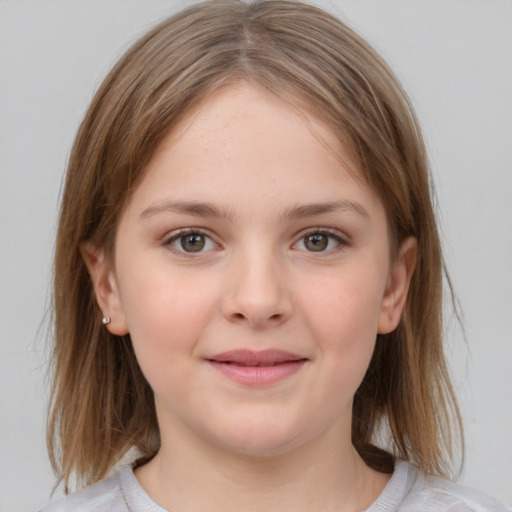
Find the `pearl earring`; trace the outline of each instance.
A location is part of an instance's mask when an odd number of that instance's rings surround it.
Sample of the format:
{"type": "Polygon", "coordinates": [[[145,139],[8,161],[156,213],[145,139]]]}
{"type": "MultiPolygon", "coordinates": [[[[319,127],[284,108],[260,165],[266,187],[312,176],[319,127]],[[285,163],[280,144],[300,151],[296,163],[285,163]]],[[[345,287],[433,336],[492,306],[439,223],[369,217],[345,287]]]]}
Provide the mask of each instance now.
{"type": "Polygon", "coordinates": [[[111,322],[111,318],[107,316],[105,316],[104,318],[103,316],[102,323],[103,325],[107,325],[111,322]]]}

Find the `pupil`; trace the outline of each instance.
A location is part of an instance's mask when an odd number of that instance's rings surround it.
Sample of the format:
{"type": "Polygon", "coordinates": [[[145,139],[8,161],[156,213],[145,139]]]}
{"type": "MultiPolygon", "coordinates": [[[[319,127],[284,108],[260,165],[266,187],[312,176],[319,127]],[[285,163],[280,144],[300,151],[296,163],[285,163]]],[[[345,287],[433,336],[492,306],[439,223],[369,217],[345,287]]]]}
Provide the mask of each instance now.
{"type": "Polygon", "coordinates": [[[317,252],[324,251],[327,247],[328,243],[328,239],[326,235],[320,234],[311,235],[306,237],[305,244],[308,249],[309,250],[317,252]]]}
{"type": "Polygon", "coordinates": [[[203,235],[199,234],[193,234],[189,235],[181,237],[181,244],[184,250],[188,252],[199,252],[204,248],[205,244],[205,240],[203,235]]]}

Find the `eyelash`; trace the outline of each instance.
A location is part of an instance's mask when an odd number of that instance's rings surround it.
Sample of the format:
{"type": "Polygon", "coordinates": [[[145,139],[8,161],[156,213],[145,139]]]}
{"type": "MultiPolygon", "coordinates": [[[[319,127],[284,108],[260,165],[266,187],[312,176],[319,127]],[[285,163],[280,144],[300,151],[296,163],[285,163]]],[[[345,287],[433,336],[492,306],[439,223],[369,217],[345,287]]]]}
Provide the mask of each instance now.
{"type": "MultiPolygon", "coordinates": [[[[309,251],[306,249],[303,251],[312,254],[330,254],[338,252],[351,245],[350,241],[336,230],[332,230],[328,228],[320,228],[316,227],[303,231],[297,241],[292,244],[292,248],[298,244],[305,242],[306,238],[315,235],[326,236],[330,239],[336,241],[336,246],[329,249],[317,251],[309,251]]],[[[214,244],[216,249],[220,247],[207,232],[199,228],[184,228],[172,233],[162,241],[162,245],[168,247],[171,251],[180,256],[192,258],[211,250],[212,248],[205,250],[207,251],[200,250],[196,252],[181,250],[172,245],[187,235],[200,235],[214,244]]]]}
{"type": "Polygon", "coordinates": [[[188,252],[177,248],[173,246],[173,243],[178,241],[182,238],[188,235],[200,235],[214,244],[216,248],[220,247],[207,232],[199,228],[186,228],[173,232],[162,241],[162,245],[168,247],[171,251],[180,256],[192,258],[206,251],[188,252]]]}
{"type": "Polygon", "coordinates": [[[300,238],[292,245],[295,246],[299,243],[304,243],[307,238],[314,235],[323,235],[335,241],[337,245],[332,248],[320,251],[310,251],[304,250],[307,252],[314,255],[316,254],[321,255],[331,254],[336,253],[343,250],[351,245],[350,241],[338,231],[327,228],[322,228],[314,227],[302,232],[300,238]]]}

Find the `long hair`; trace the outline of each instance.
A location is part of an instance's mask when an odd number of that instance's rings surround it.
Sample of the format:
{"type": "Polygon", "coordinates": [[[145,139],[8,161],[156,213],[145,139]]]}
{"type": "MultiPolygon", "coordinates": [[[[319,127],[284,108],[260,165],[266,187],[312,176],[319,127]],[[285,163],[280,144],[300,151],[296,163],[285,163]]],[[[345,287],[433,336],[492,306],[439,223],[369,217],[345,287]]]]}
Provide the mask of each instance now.
{"type": "Polygon", "coordinates": [[[394,456],[409,461],[430,474],[447,475],[455,441],[463,441],[460,416],[447,370],[442,339],[443,260],[433,207],[433,195],[424,143],[412,107],[392,72],[367,43],[338,19],[315,7],[294,1],[266,0],[249,3],[232,0],[201,2],[164,21],[135,43],[111,70],[97,92],[80,127],[71,153],[61,207],[54,264],[54,345],[52,357],[53,384],[48,425],[48,443],[51,461],[59,479],[67,483],[74,474],[83,485],[103,478],[127,450],[134,447],[149,458],[159,449],[159,436],[152,392],[137,364],[129,336],[118,338],[101,327],[101,315],[80,250],[85,241],[112,253],[119,216],[144,173],[145,166],[161,141],[191,108],[217,89],[242,81],[254,83],[325,122],[353,153],[358,170],[384,203],[395,256],[403,239],[412,235],[418,242],[418,259],[402,318],[396,331],[379,337],[369,369],[354,398],[352,442],[368,465],[380,471],[392,471],[394,456]],[[382,432],[387,432],[389,439],[382,440],[382,432]]]}

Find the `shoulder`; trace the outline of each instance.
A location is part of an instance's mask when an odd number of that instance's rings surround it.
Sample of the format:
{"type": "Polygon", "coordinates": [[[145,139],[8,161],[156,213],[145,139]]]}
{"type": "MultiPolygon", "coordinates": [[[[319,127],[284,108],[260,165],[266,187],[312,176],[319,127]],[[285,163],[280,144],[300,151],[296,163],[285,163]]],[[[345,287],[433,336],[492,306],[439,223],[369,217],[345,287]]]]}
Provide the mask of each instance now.
{"type": "Polygon", "coordinates": [[[399,462],[395,471],[402,488],[402,499],[397,509],[398,512],[415,512],[419,510],[427,512],[506,512],[511,510],[493,498],[476,490],[461,486],[444,479],[426,475],[407,463],[399,462]]]}
{"type": "MultiPolygon", "coordinates": [[[[448,512],[506,512],[511,510],[490,496],[487,495],[474,489],[468,488],[440,478],[428,476],[421,474],[418,478],[418,483],[414,492],[415,497],[411,497],[411,501],[414,505],[411,509],[417,510],[417,506],[421,504],[425,511],[433,511],[442,510],[448,512]]],[[[405,512],[410,509],[404,509],[405,512]]]]}
{"type": "Polygon", "coordinates": [[[123,467],[114,475],[81,490],[67,496],[43,508],[40,512],[134,512],[166,512],[147,495],[135,476],[131,466],[123,467]]]}
{"type": "Polygon", "coordinates": [[[43,508],[40,512],[88,512],[93,510],[99,512],[128,512],[129,510],[123,497],[123,495],[119,473],[114,474],[114,475],[76,492],[68,495],[43,508]]]}

